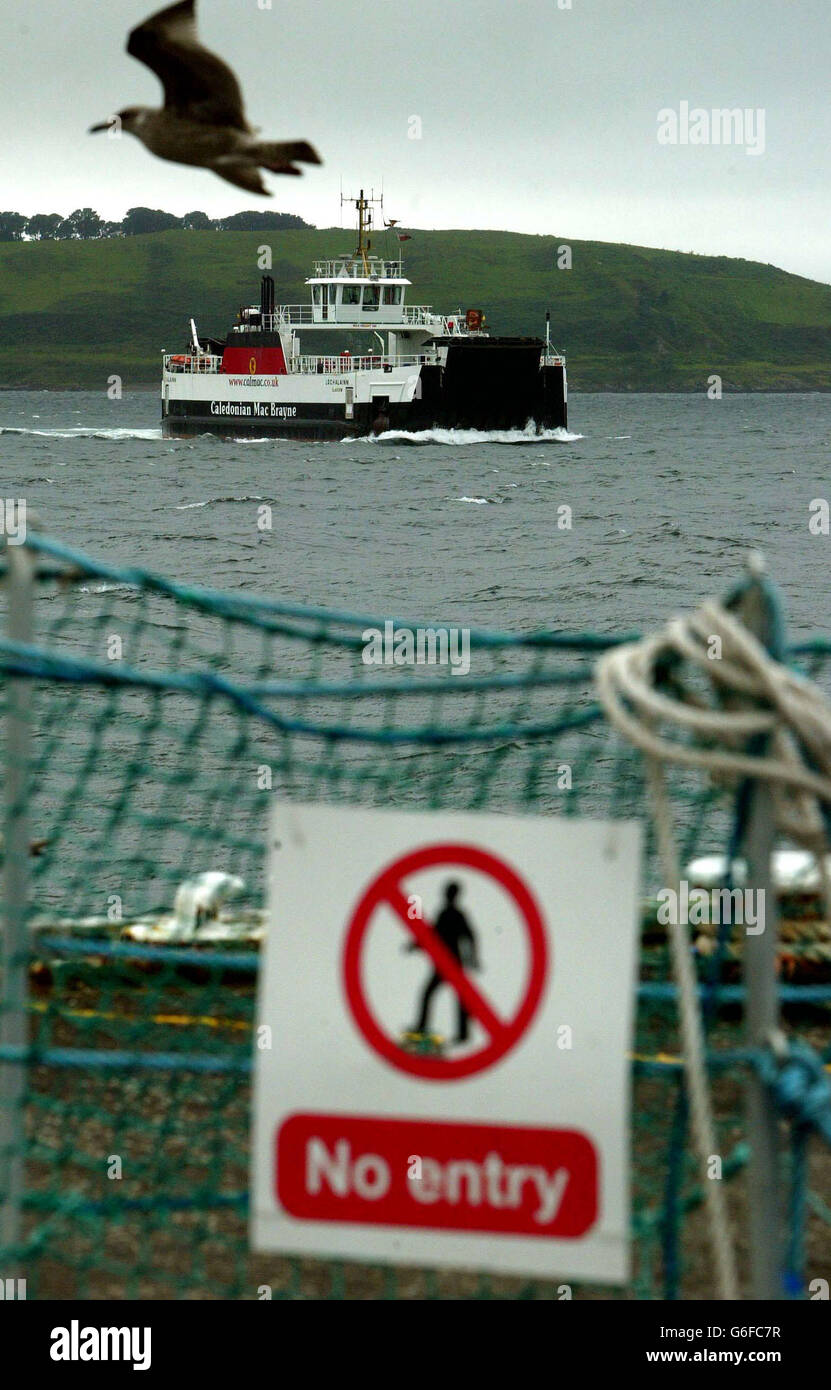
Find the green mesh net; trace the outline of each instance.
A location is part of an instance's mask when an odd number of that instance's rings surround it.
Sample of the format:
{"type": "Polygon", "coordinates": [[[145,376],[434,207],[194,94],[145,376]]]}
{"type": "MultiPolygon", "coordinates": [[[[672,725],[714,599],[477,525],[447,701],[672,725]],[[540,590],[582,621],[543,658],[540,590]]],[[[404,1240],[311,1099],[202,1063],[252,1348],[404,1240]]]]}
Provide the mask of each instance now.
{"type": "MultiPolygon", "coordinates": [[[[562,1278],[545,1281],[251,1254],[247,1238],[250,1093],[259,931],[263,920],[266,825],[272,798],[406,808],[486,809],[563,816],[648,819],[639,759],[609,731],[592,691],[594,661],[617,639],[590,635],[471,633],[471,674],[460,680],[438,667],[375,667],[362,662],[363,631],[380,620],[180,587],[148,574],[101,565],[43,537],[29,536],[36,569],[33,638],[0,642],[0,712],[6,734],[7,846],[26,842],[26,863],[6,878],[7,896],[23,894],[26,927],[19,950],[5,952],[0,1039],[2,1122],[0,1268],[26,1278],[29,1298],[563,1297],[562,1278]],[[237,939],[184,946],[156,942],[146,930],[170,912],[182,880],[208,868],[233,873],[246,883],[234,916],[247,927],[237,939]],[[13,991],[25,975],[28,995],[22,1029],[13,991]]],[[[667,942],[650,898],[660,881],[648,830],[637,1034],[633,1059],[633,1281],[626,1290],[572,1286],[573,1297],[709,1297],[714,1293],[701,1186],[689,1142],[667,942]]],[[[746,1230],[743,1032],[738,946],[731,944],[720,972],[724,987],[708,1031],[713,1098],[734,1226],[746,1230]]],[[[831,1278],[828,1150],[787,1135],[790,1279],[831,1278]]],[[[826,924],[804,907],[788,947],[789,973],[783,996],[787,1026],[826,1051],[831,951],[826,924]]],[[[672,774],[671,787],[682,859],[726,846],[731,798],[690,775],[672,774]]],[[[831,648],[815,642],[796,655],[821,680],[831,648]]]]}

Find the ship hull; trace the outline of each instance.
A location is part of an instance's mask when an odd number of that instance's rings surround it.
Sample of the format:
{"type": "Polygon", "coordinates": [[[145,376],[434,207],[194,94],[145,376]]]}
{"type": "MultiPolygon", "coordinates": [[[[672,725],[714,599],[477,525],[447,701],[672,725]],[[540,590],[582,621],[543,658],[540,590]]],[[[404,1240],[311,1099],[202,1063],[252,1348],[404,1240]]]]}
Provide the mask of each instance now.
{"type": "Polygon", "coordinates": [[[314,441],[363,437],[388,430],[412,433],[434,429],[470,429],[484,432],[518,430],[534,427],[537,432],[566,427],[566,416],[541,417],[505,412],[458,416],[450,412],[426,412],[417,403],[389,406],[382,418],[374,411],[357,407],[352,421],[329,417],[327,407],[297,406],[297,415],[289,419],[272,420],[268,417],[221,419],[190,408],[180,414],[168,414],[161,423],[164,438],[189,438],[207,434],[227,438],[255,438],[270,437],[314,441]]]}
{"type": "Polygon", "coordinates": [[[541,341],[530,339],[483,339],[450,344],[442,366],[425,363],[404,378],[395,373],[335,376],[316,383],[314,377],[285,374],[264,381],[254,376],[244,380],[223,374],[172,382],[163,397],[162,434],[173,438],[209,434],[225,437],[269,437],[305,440],[337,440],[390,430],[412,432],[434,429],[523,430],[532,422],[538,431],[567,427],[567,391],[564,365],[540,365],[541,341]]]}

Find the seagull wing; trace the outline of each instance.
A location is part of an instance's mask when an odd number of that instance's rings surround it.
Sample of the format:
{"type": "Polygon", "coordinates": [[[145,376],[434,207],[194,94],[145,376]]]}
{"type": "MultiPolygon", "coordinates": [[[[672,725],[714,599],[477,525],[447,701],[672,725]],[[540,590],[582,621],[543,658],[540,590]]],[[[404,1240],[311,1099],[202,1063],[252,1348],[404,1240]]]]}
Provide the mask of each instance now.
{"type": "Polygon", "coordinates": [[[166,108],[205,124],[230,126],[247,132],[249,128],[245,118],[242,94],[234,73],[223,61],[200,44],[196,26],[195,0],[182,0],[152,16],[130,33],[126,51],[150,68],[162,81],[166,108]]]}

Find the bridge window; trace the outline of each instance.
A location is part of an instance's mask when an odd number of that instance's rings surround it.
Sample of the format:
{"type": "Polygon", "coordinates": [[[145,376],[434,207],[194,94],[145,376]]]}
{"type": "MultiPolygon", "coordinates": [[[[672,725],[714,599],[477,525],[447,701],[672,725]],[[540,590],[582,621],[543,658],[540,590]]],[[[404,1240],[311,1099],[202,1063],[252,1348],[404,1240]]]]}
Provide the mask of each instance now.
{"type": "Polygon", "coordinates": [[[380,291],[378,285],[365,285],[363,293],[363,307],[364,311],[373,312],[378,311],[380,291]]]}
{"type": "Polygon", "coordinates": [[[361,297],[361,290],[359,285],[345,285],[342,291],[342,304],[345,306],[359,306],[361,297]]]}
{"type": "Polygon", "coordinates": [[[386,305],[396,305],[401,303],[402,293],[402,287],[398,286],[385,286],[383,289],[383,303],[386,305]]]}

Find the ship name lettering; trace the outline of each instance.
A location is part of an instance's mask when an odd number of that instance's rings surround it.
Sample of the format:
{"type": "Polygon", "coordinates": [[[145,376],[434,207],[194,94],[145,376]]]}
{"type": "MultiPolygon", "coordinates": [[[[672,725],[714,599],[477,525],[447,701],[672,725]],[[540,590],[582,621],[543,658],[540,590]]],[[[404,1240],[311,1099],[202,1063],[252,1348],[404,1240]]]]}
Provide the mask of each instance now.
{"type": "Polygon", "coordinates": [[[210,411],[211,415],[232,416],[294,418],[297,414],[297,407],[278,404],[274,402],[235,403],[218,401],[210,401],[210,411]]]}

